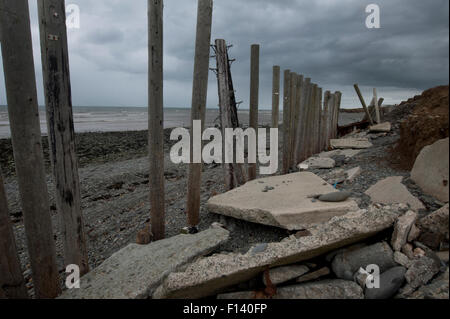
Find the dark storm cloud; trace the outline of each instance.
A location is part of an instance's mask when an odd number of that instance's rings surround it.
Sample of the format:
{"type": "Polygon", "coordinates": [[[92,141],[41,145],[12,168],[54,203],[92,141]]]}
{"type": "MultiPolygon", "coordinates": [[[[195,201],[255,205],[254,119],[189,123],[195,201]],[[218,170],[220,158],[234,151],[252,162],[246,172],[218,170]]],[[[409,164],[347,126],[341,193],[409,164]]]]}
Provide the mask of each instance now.
{"type": "MultiPolygon", "coordinates": [[[[449,53],[449,43],[448,0],[374,0],[370,1],[352,0],[282,0],[278,1],[258,0],[216,0],[214,4],[213,39],[222,38],[234,46],[229,53],[236,61],[231,68],[238,98],[244,101],[243,108],[248,106],[249,87],[250,45],[258,42],[261,46],[260,105],[269,109],[271,101],[272,66],[276,64],[311,78],[326,90],[342,90],[344,106],[351,107],[359,106],[352,84],[358,81],[366,98],[370,100],[371,88],[376,87],[387,103],[397,103],[429,87],[448,83],[449,53]],[[381,10],[381,29],[369,29],[365,28],[366,6],[371,3],[378,4],[381,10]]],[[[69,30],[69,43],[74,105],[146,105],[147,87],[147,0],[75,0],[68,2],[79,5],[81,12],[81,29],[69,30]]],[[[197,0],[165,0],[164,54],[165,106],[190,106],[191,95],[197,0]]],[[[41,101],[42,95],[38,32],[36,14],[32,13],[32,23],[36,65],[41,101]]],[[[217,106],[217,93],[215,75],[210,73],[208,107],[217,106]]],[[[0,103],[4,103],[4,83],[0,81],[0,103]]],[[[30,1],[30,8],[33,13],[36,9],[35,1],[30,1]]],[[[216,61],[211,60],[212,68],[216,61]]]]}

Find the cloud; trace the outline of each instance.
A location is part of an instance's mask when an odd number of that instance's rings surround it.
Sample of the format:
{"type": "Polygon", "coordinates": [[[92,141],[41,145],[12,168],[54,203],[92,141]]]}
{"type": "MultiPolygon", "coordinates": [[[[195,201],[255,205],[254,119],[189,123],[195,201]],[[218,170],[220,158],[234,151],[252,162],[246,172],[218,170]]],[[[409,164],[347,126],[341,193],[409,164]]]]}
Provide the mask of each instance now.
{"type": "MultiPolygon", "coordinates": [[[[276,1],[260,0],[214,0],[212,39],[223,38],[234,47],[229,52],[236,61],[231,68],[238,99],[243,100],[243,108],[248,107],[249,94],[250,44],[257,43],[261,45],[260,69],[260,108],[271,108],[272,65],[278,65],[309,77],[326,90],[343,91],[343,107],[358,107],[359,103],[352,87],[355,82],[359,83],[366,98],[370,100],[372,87],[377,87],[380,96],[385,97],[386,103],[397,103],[430,87],[448,83],[449,55],[449,25],[448,14],[449,4],[447,0],[377,0],[381,13],[381,29],[369,29],[365,28],[366,6],[373,2],[357,0],[319,0],[315,1],[285,0],[276,1]]],[[[74,0],[66,3],[78,4],[81,12],[81,28],[69,30],[69,46],[74,105],[147,106],[147,0],[74,0]]],[[[190,107],[191,95],[197,8],[197,0],[166,0],[164,10],[164,54],[165,106],[190,107]]],[[[40,62],[39,36],[35,1],[30,1],[35,61],[40,104],[43,104],[42,74],[40,62]]],[[[215,76],[211,71],[208,94],[208,108],[217,106],[217,85],[215,76]]],[[[5,104],[4,79],[0,76],[0,104],[5,104]]],[[[216,65],[212,58],[211,67],[216,65]]]]}

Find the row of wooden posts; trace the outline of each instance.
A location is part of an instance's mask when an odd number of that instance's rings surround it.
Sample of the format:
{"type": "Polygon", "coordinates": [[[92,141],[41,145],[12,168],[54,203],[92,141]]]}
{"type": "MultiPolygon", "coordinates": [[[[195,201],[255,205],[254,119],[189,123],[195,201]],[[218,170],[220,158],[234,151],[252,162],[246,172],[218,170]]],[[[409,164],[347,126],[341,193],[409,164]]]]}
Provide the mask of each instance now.
{"type": "MultiPolygon", "coordinates": [[[[13,149],[35,294],[36,298],[54,298],[61,293],[51,218],[42,147],[28,5],[28,0],[0,0],[0,36],[13,149]]],[[[56,204],[61,220],[65,265],[74,264],[79,266],[81,275],[89,271],[88,258],[81,205],[80,189],[74,132],[64,0],[38,0],[39,25],[49,143],[53,176],[56,188],[56,204]]],[[[322,89],[310,79],[286,70],[284,74],[283,119],[283,164],[282,173],[287,173],[303,160],[315,153],[328,149],[330,139],[337,137],[337,127],[341,96],[340,92],[322,94],[322,89]]],[[[163,239],[165,233],[163,75],[163,0],[148,0],[148,39],[149,171],[151,226],[154,240],[163,239]]],[[[210,52],[213,0],[198,0],[197,25],[192,97],[191,120],[199,120],[204,124],[205,120],[210,52]]],[[[28,297],[14,239],[3,182],[0,177],[0,297],[21,298],[28,297]]],[[[222,129],[239,126],[227,44],[224,40],[218,39],[213,46],[217,63],[216,69],[222,129]]],[[[187,214],[187,225],[193,227],[199,224],[202,164],[190,164],[188,177],[187,214]]],[[[250,127],[258,129],[259,63],[260,45],[251,45],[250,92],[250,127]]],[[[224,168],[226,183],[231,189],[257,177],[257,164],[250,164],[246,173],[242,164],[226,164],[224,168]]],[[[280,67],[273,67],[273,101],[272,128],[278,128],[280,99],[280,67]]]]}

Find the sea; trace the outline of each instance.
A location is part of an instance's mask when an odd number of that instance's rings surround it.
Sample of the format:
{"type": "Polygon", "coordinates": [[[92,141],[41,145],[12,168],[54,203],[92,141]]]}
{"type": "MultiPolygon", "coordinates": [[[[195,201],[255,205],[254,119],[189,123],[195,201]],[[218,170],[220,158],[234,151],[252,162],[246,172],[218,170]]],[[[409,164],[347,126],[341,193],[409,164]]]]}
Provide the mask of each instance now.
{"type": "MultiPolygon", "coordinates": [[[[148,126],[148,115],[147,108],[143,107],[96,107],[73,107],[74,122],[75,132],[79,133],[86,132],[106,132],[147,130],[148,126]]],[[[190,108],[164,108],[164,128],[190,127],[190,108]]],[[[0,106],[0,138],[9,138],[11,134],[8,114],[6,106],[0,106]]],[[[209,108],[206,112],[206,127],[213,127],[219,123],[219,109],[209,108]]],[[[339,121],[341,125],[347,124],[361,120],[361,114],[357,113],[342,113],[339,121]]],[[[271,110],[259,110],[259,123],[263,125],[270,125],[271,121],[271,110]]],[[[39,107],[39,112],[41,131],[43,135],[47,134],[46,116],[44,107],[39,107]]],[[[248,125],[249,117],[249,109],[238,110],[238,116],[239,120],[244,126],[248,125]]],[[[282,114],[280,114],[280,121],[282,118],[282,114]]]]}

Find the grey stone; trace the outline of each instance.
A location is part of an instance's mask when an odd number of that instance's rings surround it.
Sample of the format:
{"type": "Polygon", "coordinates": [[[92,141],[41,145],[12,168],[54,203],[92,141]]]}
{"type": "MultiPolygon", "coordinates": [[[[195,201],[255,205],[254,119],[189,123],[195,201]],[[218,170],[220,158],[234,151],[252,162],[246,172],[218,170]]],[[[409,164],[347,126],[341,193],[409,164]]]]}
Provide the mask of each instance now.
{"type": "Polygon", "coordinates": [[[296,282],[298,283],[302,283],[312,281],[328,275],[330,274],[330,270],[328,267],[324,267],[317,270],[301,276],[302,277],[297,278],[296,282]]]}
{"type": "Polygon", "coordinates": [[[331,148],[336,149],[364,149],[372,147],[374,145],[366,138],[347,138],[343,139],[334,139],[330,140],[330,144],[331,148]]]}
{"type": "Polygon", "coordinates": [[[449,200],[449,138],[440,140],[431,145],[424,147],[417,158],[411,173],[411,179],[427,194],[443,202],[447,203],[449,200]]]}
{"type": "Polygon", "coordinates": [[[318,197],[319,201],[326,202],[341,202],[345,201],[350,197],[352,193],[345,191],[339,191],[341,192],[336,192],[325,194],[318,197]]]}
{"type": "Polygon", "coordinates": [[[439,276],[435,279],[428,285],[423,286],[419,288],[416,292],[409,296],[409,298],[414,299],[444,299],[449,300],[449,269],[447,266],[445,273],[439,276]]]}
{"type": "Polygon", "coordinates": [[[291,237],[279,243],[270,243],[264,252],[256,255],[235,253],[231,254],[218,254],[201,259],[187,266],[184,271],[171,273],[153,295],[153,298],[198,298],[215,295],[223,291],[227,288],[249,280],[261,274],[269,267],[273,267],[292,264],[306,261],[360,241],[391,227],[400,213],[398,207],[383,208],[369,207],[369,209],[349,213],[344,216],[334,217],[329,221],[311,228],[311,236],[297,238],[291,237]]]}
{"type": "MultiPolygon", "coordinates": [[[[308,272],[309,268],[304,265],[292,265],[288,266],[284,266],[275,268],[269,270],[269,275],[272,285],[278,285],[296,278],[308,272]]],[[[263,282],[267,287],[268,283],[266,281],[265,275],[263,276],[263,282]]]]}
{"type": "Polygon", "coordinates": [[[403,177],[401,176],[396,176],[394,177],[389,177],[385,179],[380,181],[368,189],[365,194],[371,197],[372,202],[385,204],[402,203],[409,204],[412,209],[417,210],[425,208],[421,201],[414,197],[402,183],[403,177]]]}
{"type": "Polygon", "coordinates": [[[360,268],[364,268],[371,264],[376,264],[380,269],[380,273],[396,266],[392,250],[386,242],[382,242],[353,251],[341,253],[335,257],[332,263],[332,268],[337,277],[346,280],[352,280],[355,273],[360,268]]]}
{"type": "Polygon", "coordinates": [[[251,254],[253,255],[258,254],[263,252],[267,249],[268,245],[267,243],[262,243],[257,245],[251,249],[251,254]]]}
{"type": "Polygon", "coordinates": [[[310,196],[317,194],[327,194],[335,189],[315,174],[308,172],[301,172],[282,176],[274,176],[248,182],[244,185],[228,192],[212,197],[207,203],[206,207],[210,212],[248,221],[256,223],[278,227],[290,230],[298,230],[307,229],[319,223],[325,222],[336,216],[343,215],[350,211],[359,210],[356,202],[350,199],[345,201],[336,203],[312,202],[310,196]],[[263,194],[264,185],[259,182],[269,185],[274,185],[275,189],[263,194]]]}
{"type": "Polygon", "coordinates": [[[434,249],[438,249],[442,241],[449,241],[449,205],[447,205],[423,218],[418,221],[417,226],[421,229],[422,233],[419,237],[419,239],[421,242],[434,249]]]}
{"type": "Polygon", "coordinates": [[[407,243],[407,239],[409,234],[412,227],[415,223],[418,217],[417,212],[409,211],[398,219],[394,227],[394,231],[392,236],[391,243],[392,246],[395,251],[400,251],[403,246],[407,243]]]}
{"type": "Polygon", "coordinates": [[[411,287],[415,289],[426,284],[439,272],[440,268],[436,264],[434,260],[425,256],[416,259],[408,270],[405,275],[406,280],[411,287]]]}
{"type": "Polygon", "coordinates": [[[419,238],[421,231],[415,224],[413,224],[410,231],[408,235],[407,241],[410,242],[412,242],[419,238]]]}
{"type": "Polygon", "coordinates": [[[409,257],[404,254],[400,252],[396,251],[395,253],[394,251],[394,261],[398,264],[408,269],[410,268],[413,262],[409,257]]]}
{"type": "Polygon", "coordinates": [[[365,299],[387,299],[395,295],[402,286],[405,281],[406,268],[402,267],[393,267],[380,275],[380,288],[370,288],[366,287],[365,292],[365,299]]]}
{"type": "MultiPolygon", "coordinates": [[[[277,289],[277,293],[271,299],[363,299],[364,297],[362,288],[353,282],[341,280],[326,280],[322,281],[289,286],[277,289]]],[[[255,295],[255,292],[239,292],[237,293],[223,294],[218,296],[218,299],[254,299],[255,295]]]]}
{"type": "Polygon", "coordinates": [[[66,290],[59,298],[64,299],[137,299],[148,298],[168,274],[179,269],[197,257],[211,253],[217,247],[228,240],[229,232],[221,228],[212,228],[194,235],[180,235],[167,239],[154,242],[148,245],[131,244],[122,249],[103,262],[100,266],[94,269],[80,279],[81,289],[66,290]]]}

